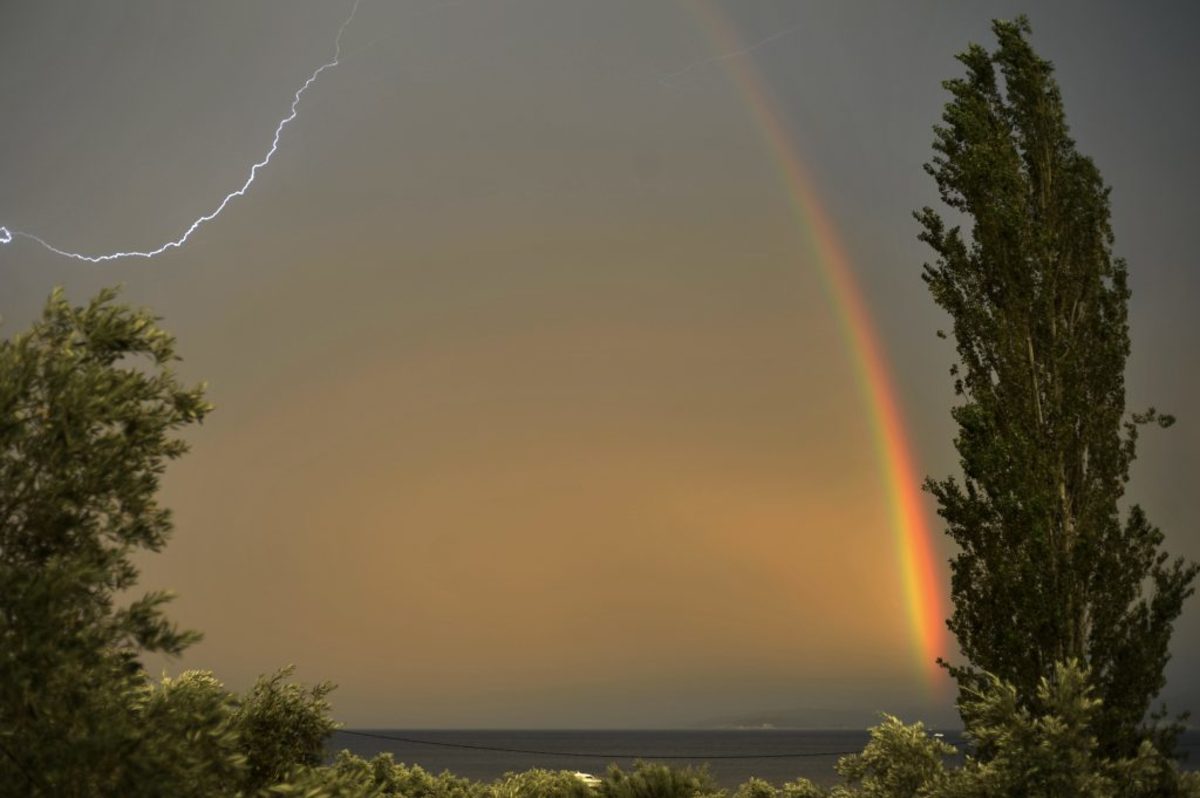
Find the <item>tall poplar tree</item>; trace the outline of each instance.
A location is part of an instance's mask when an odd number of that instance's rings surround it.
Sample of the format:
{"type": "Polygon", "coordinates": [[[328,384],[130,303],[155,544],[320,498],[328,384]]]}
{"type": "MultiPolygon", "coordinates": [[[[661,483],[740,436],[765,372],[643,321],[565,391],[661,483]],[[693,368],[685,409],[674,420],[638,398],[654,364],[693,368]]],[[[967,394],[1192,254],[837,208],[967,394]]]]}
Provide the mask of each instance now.
{"type": "Polygon", "coordinates": [[[1055,663],[1076,659],[1090,669],[1096,696],[1103,701],[1097,730],[1102,747],[1111,753],[1129,753],[1143,735],[1148,708],[1162,687],[1172,627],[1192,589],[1198,566],[1167,557],[1162,534],[1136,505],[1120,513],[1140,424],[1171,425],[1173,418],[1150,411],[1126,416],[1124,373],[1129,350],[1127,264],[1113,255],[1108,189],[1091,159],[1079,153],[1069,133],[1051,62],[1038,57],[1028,42],[1029,22],[1024,17],[992,25],[1000,44],[994,54],[975,44],[959,56],[967,75],[943,83],[952,96],[935,131],[935,156],[925,169],[935,178],[942,199],[967,227],[951,226],[930,207],[915,214],[937,258],[923,273],[934,300],[951,315],[959,362],[951,369],[960,403],[953,409],[962,477],[927,482],[959,552],[952,561],[953,614],[949,623],[969,664],[949,666],[963,696],[980,686],[984,670],[1015,684],[1023,701],[1034,703],[1040,678],[1054,679],[1055,663]]]}

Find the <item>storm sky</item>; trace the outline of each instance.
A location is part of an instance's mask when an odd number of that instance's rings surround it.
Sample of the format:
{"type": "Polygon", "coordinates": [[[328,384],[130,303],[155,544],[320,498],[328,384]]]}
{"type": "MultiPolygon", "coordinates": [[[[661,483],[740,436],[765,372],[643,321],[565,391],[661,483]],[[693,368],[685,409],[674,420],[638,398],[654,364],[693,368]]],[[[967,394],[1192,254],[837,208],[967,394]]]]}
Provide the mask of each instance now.
{"type": "MultiPolygon", "coordinates": [[[[153,308],[178,337],[185,378],[208,381],[217,412],[189,436],[194,450],[168,472],[164,500],[175,512],[176,534],[163,554],[143,558],[143,587],[177,590],[172,617],[206,635],[181,661],[152,661],[154,669],[209,668],[235,689],[288,662],[302,679],[336,681],[335,716],[353,727],[665,727],[777,718],[806,725],[867,724],[879,709],[938,723],[953,720],[949,692],[926,692],[903,602],[900,569],[866,403],[811,247],[728,61],[745,58],[762,77],[845,245],[887,355],[922,474],[954,471],[950,345],[933,334],[947,323],[919,280],[925,252],[910,212],[937,199],[923,168],[958,53],[972,40],[993,47],[988,20],[1030,10],[1035,49],[1055,62],[1073,135],[1111,184],[1116,253],[1129,260],[1132,290],[1129,404],[1176,413],[1176,427],[1144,434],[1129,493],[1165,531],[1170,551],[1200,560],[1200,396],[1197,250],[1200,12],[1193,3],[714,2],[743,47],[721,49],[691,2],[550,0],[364,1],[344,38],[344,59],[309,90],[275,157],[250,190],[181,248],[154,259],[91,265],[58,257],[20,239],[0,249],[0,307],[6,336],[26,327],[56,284],[80,303],[102,286],[122,284],[124,301],[153,308]]],[[[175,237],[244,180],[305,77],[332,56],[333,38],[351,3],[286,0],[195,3],[137,0],[95,3],[6,1],[0,33],[0,224],[87,254],[155,246],[175,237]]],[[[1173,708],[1200,710],[1200,604],[1193,598],[1177,627],[1166,695],[1173,708]]]]}

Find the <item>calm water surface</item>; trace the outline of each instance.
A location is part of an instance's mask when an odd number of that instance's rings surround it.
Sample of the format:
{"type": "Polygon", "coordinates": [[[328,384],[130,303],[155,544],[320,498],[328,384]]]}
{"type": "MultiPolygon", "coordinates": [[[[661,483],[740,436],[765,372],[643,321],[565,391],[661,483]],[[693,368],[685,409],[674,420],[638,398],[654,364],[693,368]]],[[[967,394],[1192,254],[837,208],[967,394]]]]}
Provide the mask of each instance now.
{"type": "MultiPolygon", "coordinates": [[[[344,748],[368,758],[382,752],[391,752],[399,762],[415,764],[435,773],[445,770],[475,780],[492,780],[506,772],[538,768],[581,771],[600,775],[613,762],[628,770],[637,758],[652,760],[657,756],[688,757],[663,761],[678,766],[707,764],[719,785],[731,789],[754,775],[778,785],[801,776],[826,786],[838,782],[833,767],[839,753],[860,751],[868,740],[867,732],[769,729],[738,730],[600,731],[570,730],[385,730],[361,730],[385,736],[405,737],[440,743],[537,750],[554,753],[530,754],[465,749],[371,738],[336,732],[329,747],[335,752],[344,748]],[[712,757],[771,754],[771,758],[721,759],[712,757]],[[577,756],[582,753],[595,753],[601,756],[577,756]]],[[[1189,731],[1182,740],[1184,750],[1192,752],[1187,767],[1195,770],[1200,753],[1200,731],[1189,731]]],[[[960,732],[946,731],[945,740],[961,748],[960,732]]]]}

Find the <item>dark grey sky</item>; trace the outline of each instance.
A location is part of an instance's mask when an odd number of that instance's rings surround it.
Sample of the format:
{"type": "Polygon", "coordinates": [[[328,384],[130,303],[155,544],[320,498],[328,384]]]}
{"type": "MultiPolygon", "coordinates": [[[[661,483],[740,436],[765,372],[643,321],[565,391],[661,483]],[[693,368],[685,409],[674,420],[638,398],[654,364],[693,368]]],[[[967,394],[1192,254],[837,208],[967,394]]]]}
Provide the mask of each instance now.
{"type": "MultiPolygon", "coordinates": [[[[0,249],[0,308],[8,335],[26,325],[56,283],[81,300],[101,285],[123,283],[128,300],[153,306],[180,337],[186,375],[209,381],[219,408],[167,485],[180,527],[168,552],[146,563],[146,584],[178,589],[177,616],[208,634],[183,664],[214,669],[234,686],[289,660],[305,678],[339,681],[337,709],[346,722],[404,725],[664,725],[822,707],[868,722],[877,708],[948,719],[946,698],[919,698],[871,440],[862,431],[864,408],[814,263],[808,263],[780,178],[725,62],[745,58],[762,74],[850,254],[894,373],[922,470],[939,475],[953,468],[949,346],[932,335],[945,321],[924,292],[912,210],[937,198],[923,165],[958,52],[971,40],[991,45],[989,19],[1030,12],[1037,51],[1055,61],[1073,134],[1111,183],[1117,251],[1131,263],[1133,352],[1129,372],[1130,406],[1158,405],[1181,419],[1170,432],[1145,434],[1132,488],[1178,553],[1200,558],[1194,490],[1200,479],[1200,320],[1193,308],[1200,282],[1195,243],[1200,10],[1193,3],[715,2],[745,45],[776,37],[738,57],[714,46],[691,2],[544,0],[364,2],[345,39],[347,58],[313,87],[260,182],[181,250],[151,261],[82,265],[19,242],[0,249]]],[[[156,245],[176,235],[245,177],[302,79],[327,58],[350,3],[272,0],[208,3],[120,0],[104,3],[5,2],[0,38],[0,223],[85,252],[156,245]]],[[[1193,600],[1178,628],[1168,695],[1199,710],[1200,612],[1193,600]]]]}

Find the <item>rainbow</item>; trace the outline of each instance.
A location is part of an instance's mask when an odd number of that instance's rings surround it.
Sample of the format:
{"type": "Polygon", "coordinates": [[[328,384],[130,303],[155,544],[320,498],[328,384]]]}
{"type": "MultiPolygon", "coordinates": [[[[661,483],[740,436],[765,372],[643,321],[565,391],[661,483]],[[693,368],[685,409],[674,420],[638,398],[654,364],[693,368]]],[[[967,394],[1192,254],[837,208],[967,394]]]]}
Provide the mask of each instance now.
{"type": "Polygon", "coordinates": [[[804,230],[845,338],[868,409],[900,563],[905,606],[913,641],[914,665],[932,687],[939,682],[942,671],[934,664],[937,657],[950,655],[933,537],[922,508],[921,480],[906,433],[898,396],[887,368],[883,350],[848,257],[830,217],[818,199],[814,184],[796,150],[767,84],[756,71],[747,53],[762,43],[746,46],[731,23],[710,0],[698,0],[684,4],[695,11],[720,54],[709,60],[720,63],[732,74],[773,159],[777,162],[798,225],[804,230]]]}

